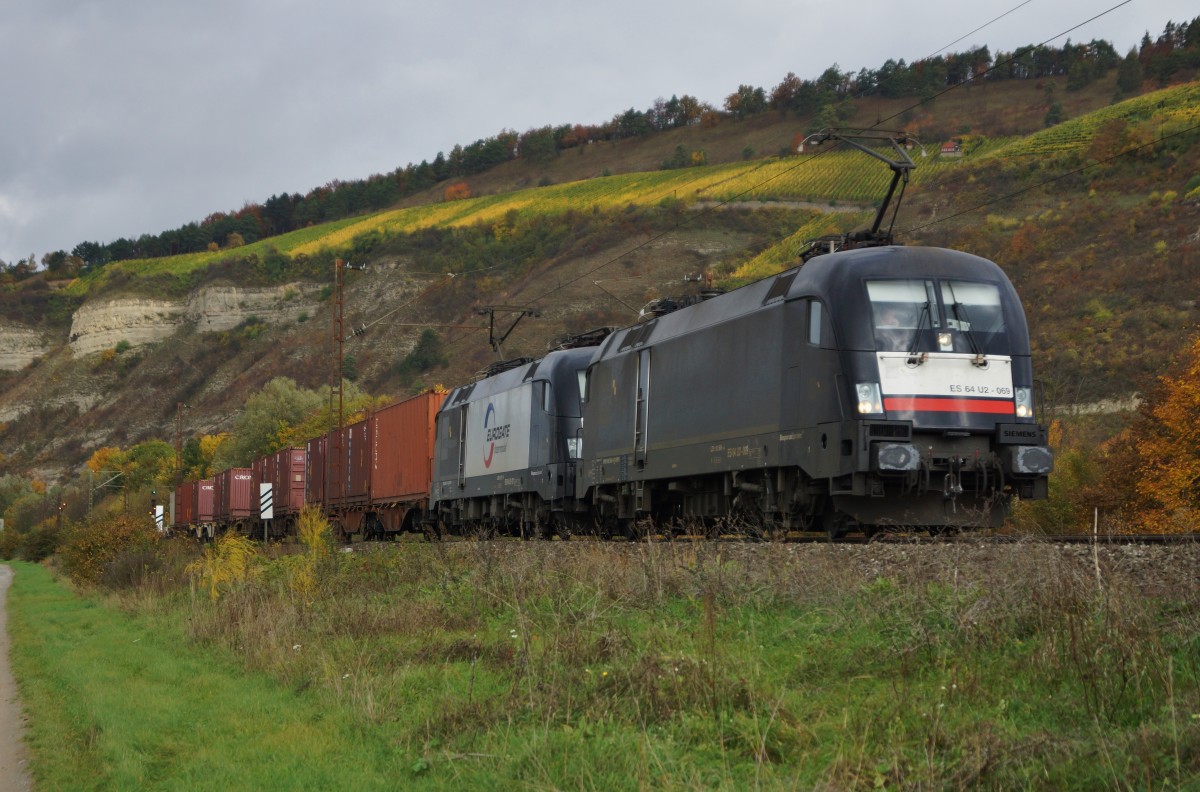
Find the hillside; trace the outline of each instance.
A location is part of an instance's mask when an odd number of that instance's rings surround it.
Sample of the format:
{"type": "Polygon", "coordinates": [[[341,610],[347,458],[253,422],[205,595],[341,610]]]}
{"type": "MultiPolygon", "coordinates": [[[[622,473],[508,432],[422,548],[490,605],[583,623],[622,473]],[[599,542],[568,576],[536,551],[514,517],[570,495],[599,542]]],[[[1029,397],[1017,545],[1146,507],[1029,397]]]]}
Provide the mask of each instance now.
{"type": "MultiPolygon", "coordinates": [[[[769,114],[577,148],[546,163],[510,162],[466,180],[465,197],[448,201],[444,184],[384,212],[314,226],[241,247],[160,259],[115,262],[63,287],[34,279],[0,296],[0,361],[13,360],[12,370],[0,373],[0,420],[5,422],[2,471],[59,479],[100,446],[173,438],[177,403],[185,403],[184,436],[227,428],[248,395],[279,374],[312,388],[330,381],[331,262],[340,255],[365,269],[348,273],[344,305],[346,328],[367,328],[344,345],[360,387],[397,396],[440,382],[462,382],[494,358],[478,308],[487,305],[535,306],[542,316],[521,321],[503,349],[508,356],[541,354],[550,338],[604,324],[628,324],[649,299],[687,290],[682,278],[708,270],[729,285],[790,267],[803,239],[864,224],[889,175],[884,167],[864,155],[835,150],[776,156],[802,132],[801,120],[769,114]],[[400,365],[426,329],[436,330],[449,364],[415,378],[400,365]],[[677,151],[703,153],[708,165],[661,170],[677,151]]],[[[1196,131],[1200,86],[1187,83],[1109,106],[1115,85],[1110,77],[1079,91],[1052,88],[1068,120],[1043,131],[1050,81],[1013,81],[956,92],[903,113],[912,100],[859,100],[849,123],[867,126],[897,113],[926,143],[896,226],[903,242],[960,248],[991,257],[1008,272],[1024,299],[1039,357],[1037,370],[1052,406],[1128,394],[1162,369],[1196,319],[1195,258],[1200,211],[1185,195],[1200,171],[1196,131]],[[962,142],[962,157],[940,157],[939,144],[952,136],[962,142]],[[1065,176],[1130,148],[1137,153],[1065,176]]]]}

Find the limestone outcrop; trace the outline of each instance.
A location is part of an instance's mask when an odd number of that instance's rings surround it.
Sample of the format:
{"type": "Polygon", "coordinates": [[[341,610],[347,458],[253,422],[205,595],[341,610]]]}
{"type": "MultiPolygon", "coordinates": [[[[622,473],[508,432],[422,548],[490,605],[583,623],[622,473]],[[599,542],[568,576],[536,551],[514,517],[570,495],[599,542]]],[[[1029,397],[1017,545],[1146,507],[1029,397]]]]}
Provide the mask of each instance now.
{"type": "Polygon", "coordinates": [[[20,370],[36,359],[44,355],[52,349],[53,343],[37,330],[16,324],[0,324],[0,370],[20,370]]]}
{"type": "Polygon", "coordinates": [[[234,328],[253,315],[267,323],[295,320],[301,312],[315,308],[308,296],[321,287],[310,284],[292,284],[275,287],[247,288],[227,286],[212,286],[199,289],[183,302],[143,298],[123,298],[87,302],[76,311],[72,321],[69,343],[75,355],[85,355],[112,348],[123,341],[134,347],[164,340],[184,324],[192,324],[198,332],[214,332],[234,328]]]}

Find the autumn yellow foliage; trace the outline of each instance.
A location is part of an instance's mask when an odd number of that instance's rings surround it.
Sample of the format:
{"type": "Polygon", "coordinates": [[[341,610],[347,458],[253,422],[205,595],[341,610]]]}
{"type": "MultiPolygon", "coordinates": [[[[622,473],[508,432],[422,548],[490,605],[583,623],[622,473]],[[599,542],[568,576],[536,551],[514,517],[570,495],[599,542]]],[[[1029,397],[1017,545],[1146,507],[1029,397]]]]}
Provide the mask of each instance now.
{"type": "Polygon", "coordinates": [[[318,590],[320,579],[320,567],[332,554],[331,529],[329,522],[319,508],[310,504],[303,507],[298,518],[297,533],[304,550],[303,554],[288,557],[287,583],[292,592],[299,596],[302,602],[310,604],[318,590]]]}
{"type": "Polygon", "coordinates": [[[1136,490],[1149,506],[1142,522],[1147,529],[1171,533],[1193,531],[1200,516],[1200,335],[1189,342],[1180,374],[1160,377],[1158,390],[1148,400],[1136,445],[1139,466],[1136,490]]]}
{"type": "Polygon", "coordinates": [[[110,470],[120,470],[124,463],[124,452],[118,447],[101,447],[95,451],[85,464],[95,474],[99,474],[103,471],[110,470]]]}
{"type": "Polygon", "coordinates": [[[185,572],[207,590],[211,599],[216,600],[224,593],[256,577],[261,570],[262,560],[259,546],[246,536],[231,531],[222,535],[213,543],[206,546],[201,556],[186,567],[185,572]]]}

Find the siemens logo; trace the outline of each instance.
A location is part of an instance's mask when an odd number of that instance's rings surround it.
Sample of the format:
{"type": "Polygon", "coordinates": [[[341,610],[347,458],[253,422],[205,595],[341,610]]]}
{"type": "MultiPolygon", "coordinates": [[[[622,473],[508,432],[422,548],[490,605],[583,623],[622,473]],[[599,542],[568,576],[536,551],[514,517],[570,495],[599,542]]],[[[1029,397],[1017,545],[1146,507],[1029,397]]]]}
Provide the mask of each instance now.
{"type": "Polygon", "coordinates": [[[998,443],[1013,445],[1046,445],[1047,441],[1045,428],[1036,426],[1020,425],[1003,425],[998,428],[998,443]]]}

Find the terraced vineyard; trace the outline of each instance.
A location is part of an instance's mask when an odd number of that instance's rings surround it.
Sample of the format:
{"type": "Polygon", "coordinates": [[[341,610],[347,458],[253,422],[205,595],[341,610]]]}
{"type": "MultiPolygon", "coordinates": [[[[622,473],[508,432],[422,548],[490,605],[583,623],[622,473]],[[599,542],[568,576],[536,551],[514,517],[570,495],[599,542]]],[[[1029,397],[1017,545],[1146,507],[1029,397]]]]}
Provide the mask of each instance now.
{"type": "Polygon", "coordinates": [[[1191,83],[1161,90],[1130,99],[1062,123],[988,152],[988,156],[1007,157],[1052,155],[1068,152],[1080,152],[1088,148],[1104,123],[1113,119],[1122,119],[1132,125],[1148,123],[1156,134],[1164,135],[1200,124],[1200,83],[1191,83]]]}
{"type": "Polygon", "coordinates": [[[846,232],[870,220],[872,212],[818,215],[784,239],[743,264],[733,273],[732,279],[738,283],[746,283],[773,275],[787,267],[795,266],[801,251],[808,240],[831,234],[846,232]]]}

